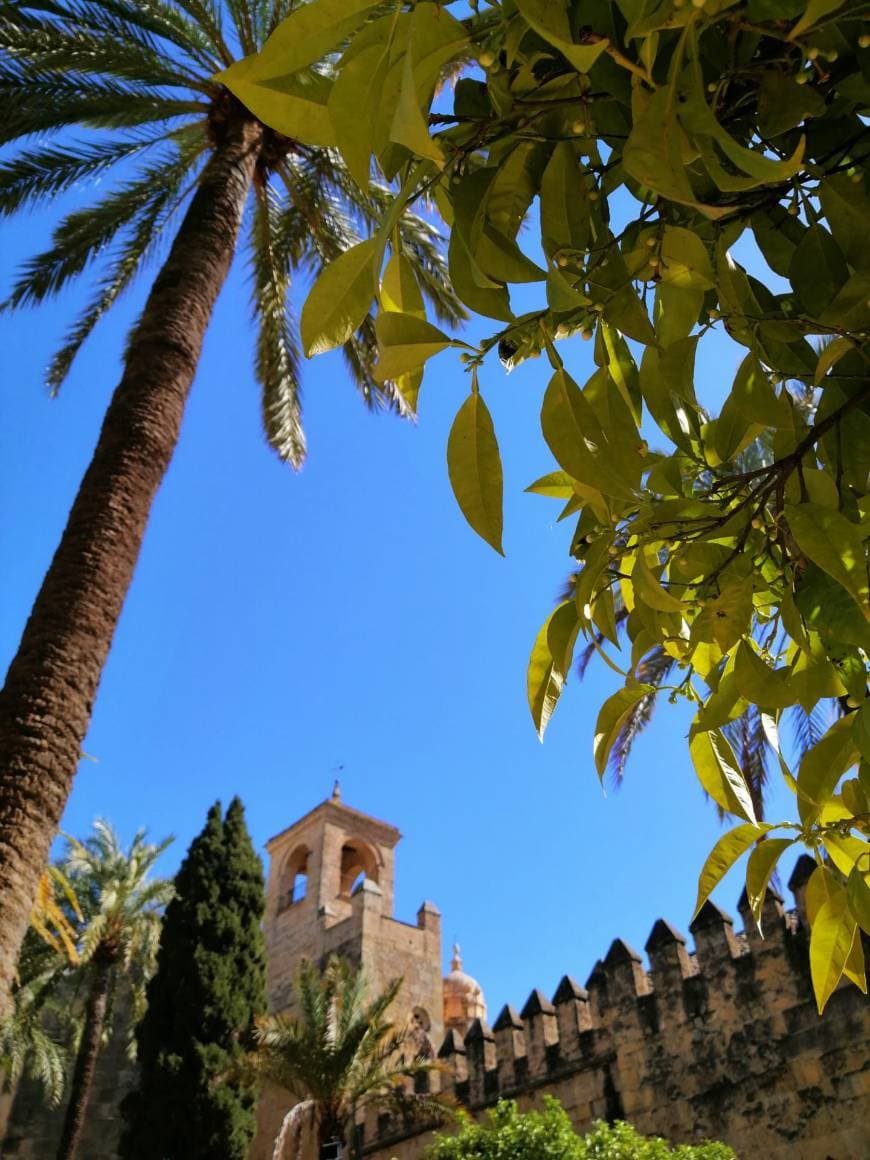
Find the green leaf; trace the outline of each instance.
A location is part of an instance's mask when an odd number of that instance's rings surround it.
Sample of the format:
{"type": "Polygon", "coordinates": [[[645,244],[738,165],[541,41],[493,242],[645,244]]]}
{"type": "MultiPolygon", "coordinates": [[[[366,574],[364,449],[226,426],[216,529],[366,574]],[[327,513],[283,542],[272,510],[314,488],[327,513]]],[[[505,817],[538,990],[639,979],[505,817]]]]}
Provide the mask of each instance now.
{"type": "Polygon", "coordinates": [[[653,316],[656,336],[662,347],[666,347],[688,336],[697,324],[704,300],[704,292],[699,289],[683,288],[661,280],[656,286],[653,316]]]}
{"type": "Polygon", "coordinates": [[[631,132],[623,150],[623,165],[629,174],[649,189],[664,197],[697,209],[707,217],[715,220],[732,212],[729,207],[715,207],[698,202],[687,175],[683,160],[684,150],[689,151],[685,133],[678,123],[675,111],[677,102],[676,94],[670,85],[659,86],[648,100],[647,107],[634,121],[631,132]]]}
{"type": "Polygon", "coordinates": [[[853,735],[855,743],[865,761],[870,762],[870,699],[865,698],[863,703],[854,715],[853,720],[853,735]]]}
{"type": "Polygon", "coordinates": [[[284,77],[318,61],[341,46],[342,42],[360,25],[369,11],[378,6],[378,0],[317,0],[317,2],[300,5],[269,36],[260,52],[237,61],[226,70],[216,76],[215,80],[225,85],[234,93],[237,78],[258,82],[284,77]]]}
{"type": "Polygon", "coordinates": [[[409,50],[405,55],[399,99],[394,115],[390,131],[390,140],[404,146],[419,157],[433,160],[440,169],[444,163],[444,156],[439,146],[429,135],[427,123],[424,118],[417,92],[412,55],[409,50]]]}
{"type": "Polygon", "coordinates": [[[328,110],[339,149],[352,176],[362,190],[367,190],[370,179],[372,158],[376,145],[376,114],[389,64],[389,50],[385,44],[373,44],[343,63],[329,97],[328,110]]]}
{"type": "Polygon", "coordinates": [[[741,823],[725,834],[717,841],[706,860],[699,877],[697,898],[692,918],[695,918],[716,886],[735,863],[753,844],[769,830],[770,826],[741,823]]]}
{"type": "Polygon", "coordinates": [[[862,184],[856,184],[845,172],[825,178],[819,185],[819,195],[823,212],[835,239],[845,257],[856,270],[867,270],[870,266],[870,232],[867,228],[867,223],[870,218],[870,202],[862,184]]]}
{"type": "Polygon", "coordinates": [[[809,0],[802,16],[790,31],[789,38],[793,40],[800,36],[808,29],[820,21],[823,17],[840,8],[845,0],[809,0]]]}
{"type": "MultiPolygon", "coordinates": [[[[793,412],[786,392],[777,396],[767,374],[754,354],[749,354],[742,362],[735,377],[731,398],[742,416],[751,423],[777,429],[792,430],[794,426],[793,412]]],[[[723,461],[732,457],[734,449],[719,448],[717,440],[717,448],[723,461]]]]}
{"type": "Polygon", "coordinates": [[[374,371],[376,381],[396,380],[402,375],[419,370],[429,358],[454,344],[444,333],[424,319],[411,314],[383,310],[376,319],[376,331],[380,348],[380,355],[374,371]]]}
{"type": "Polygon", "coordinates": [[[389,132],[390,140],[407,148],[419,157],[431,160],[440,168],[445,161],[440,145],[429,135],[427,115],[434,91],[444,65],[465,49],[469,42],[465,28],[439,4],[419,3],[413,7],[408,42],[403,62],[398,63],[393,67],[402,69],[398,97],[389,132]]]}
{"type": "Polygon", "coordinates": [[[570,663],[573,647],[579,628],[579,619],[574,601],[566,601],[556,608],[539,631],[530,656],[527,675],[527,693],[529,706],[538,736],[542,739],[562,690],[570,663]]]}
{"type": "MultiPolygon", "coordinates": [[[[870,623],[866,620],[854,599],[844,587],[810,561],[806,561],[806,566],[797,580],[795,594],[795,603],[807,626],[819,634],[824,647],[831,655],[840,655],[844,644],[855,645],[870,653],[870,623]]],[[[819,473],[829,480],[826,473],[819,473]]]]}
{"type": "Polygon", "coordinates": [[[800,124],[805,118],[819,115],[825,108],[824,98],[811,85],[799,85],[793,78],[774,68],[763,71],[758,96],[758,122],[761,136],[768,139],[775,137],[800,124]]]}
{"type": "Polygon", "coordinates": [[[846,354],[855,348],[851,339],[841,336],[828,343],[821,349],[816,370],[813,381],[814,385],[818,386],[831,368],[846,354]]]}
{"type": "Polygon", "coordinates": [[[747,863],[746,880],[747,896],[752,914],[761,933],[761,915],[765,896],[770,878],[782,853],[794,844],[795,839],[767,838],[756,846],[747,863]]]}
{"type": "Polygon", "coordinates": [[[852,722],[846,717],[837,721],[803,756],[798,773],[797,784],[801,802],[801,816],[805,823],[814,819],[833,794],[839,779],[858,760],[858,751],[852,731],[852,722]]]}
{"type": "Polygon", "coordinates": [[[867,569],[865,542],[860,528],[839,512],[817,504],[806,503],[798,505],[786,505],[785,514],[790,530],[802,553],[831,576],[851,594],[866,617],[870,600],[867,569]]]}
{"type": "Polygon", "coordinates": [[[789,279],[805,309],[814,317],[819,317],[834,300],[849,279],[849,270],[844,257],[832,235],[820,225],[813,225],[805,233],[794,254],[789,273],[789,279]]]}
{"type": "Polygon", "coordinates": [[[629,714],[643,697],[655,692],[654,686],[633,681],[610,696],[602,705],[597,718],[593,746],[594,759],[599,778],[603,778],[611,751],[621,728],[629,714]]]}
{"type": "Polygon", "coordinates": [[[545,254],[552,259],[564,250],[581,252],[589,245],[591,226],[587,186],[579,168],[574,150],[568,142],[559,142],[555,146],[540,182],[541,241],[545,254]]]}
{"type": "Polygon", "coordinates": [[[307,71],[257,83],[245,77],[240,77],[235,81],[233,90],[242,103],[265,124],[278,129],[283,135],[315,147],[333,147],[338,142],[327,108],[333,83],[319,72],[307,71]]]}
{"type": "Polygon", "coordinates": [[[781,709],[792,703],[796,698],[789,690],[787,682],[787,669],[772,670],[757,653],[749,640],[745,639],[738,644],[735,660],[734,673],[737,687],[742,697],[748,702],[767,709],[781,709]]]}
{"type": "Polygon", "coordinates": [[[481,395],[474,389],[457,413],[448,438],[447,458],[450,481],[459,506],[471,527],[498,552],[503,555],[502,541],[503,521],[503,478],[501,461],[491,416],[481,395]]]}
{"type": "Polygon", "coordinates": [[[810,942],[810,964],[812,980],[819,1013],[822,1014],[826,1005],[842,976],[856,936],[857,924],[849,909],[846,891],[841,888],[822,904],[812,924],[810,942]]]}
{"type": "Polygon", "coordinates": [[[369,239],[354,246],[325,267],[312,288],[303,307],[300,323],[300,329],[304,351],[307,357],[336,348],[346,342],[361,325],[372,304],[376,289],[376,281],[381,250],[379,242],[375,239],[369,239]]]}
{"type": "Polygon", "coordinates": [[[557,370],[552,377],[543,401],[541,420],[544,437],[559,464],[574,478],[613,496],[630,499],[634,497],[633,488],[612,470],[606,456],[607,442],[597,415],[581,390],[564,370],[557,370]]]}
{"type": "Polygon", "coordinates": [[[775,184],[789,180],[797,174],[801,167],[806,144],[805,137],[801,137],[792,155],[784,159],[772,159],[761,151],[740,145],[719,122],[706,100],[704,79],[700,59],[696,52],[687,72],[688,90],[684,92],[685,100],[678,106],[680,120],[704,158],[704,163],[719,188],[724,191],[737,191],[750,189],[760,184],[775,184]],[[743,178],[725,170],[718,162],[712,149],[703,142],[704,137],[712,138],[732,164],[749,177],[743,178]]]}
{"type": "Polygon", "coordinates": [[[564,5],[547,0],[517,0],[516,6],[527,23],[544,39],[558,49],[579,72],[587,73],[608,46],[608,41],[603,39],[594,44],[581,46],[574,43],[571,34],[568,18],[568,11],[564,5]]]}
{"type": "Polygon", "coordinates": [[[706,290],[714,286],[714,275],[711,261],[706,248],[698,235],[687,229],[675,226],[664,226],[661,247],[661,256],[662,260],[661,277],[664,282],[681,288],[706,290]]]}
{"type": "Polygon", "coordinates": [[[560,470],[546,474],[524,489],[527,492],[560,499],[569,499],[575,495],[572,477],[566,472],[560,470]]]}
{"type": "Polygon", "coordinates": [[[659,611],[683,613],[687,610],[683,602],[666,590],[651,570],[645,558],[645,553],[642,549],[638,551],[632,574],[632,581],[636,599],[646,606],[659,611]]]}
{"type": "Polygon", "coordinates": [[[695,734],[690,741],[690,751],[696,773],[704,789],[723,810],[738,815],[753,824],[758,823],[749,790],[730,745],[724,735],[717,729],[705,732],[695,734]]]}
{"type": "Polygon", "coordinates": [[[847,886],[847,896],[850,910],[856,922],[865,933],[870,935],[870,887],[867,882],[867,872],[860,869],[856,864],[849,875],[847,886]]]}
{"type": "Polygon", "coordinates": [[[411,262],[403,253],[397,253],[392,255],[383,273],[380,298],[382,310],[407,314],[425,320],[425,310],[423,298],[411,262]]]}
{"type": "Polygon", "coordinates": [[[704,601],[701,611],[692,623],[691,634],[692,640],[715,642],[723,652],[728,652],[749,630],[753,612],[752,585],[742,580],[724,585],[719,595],[713,600],[704,601]]]}

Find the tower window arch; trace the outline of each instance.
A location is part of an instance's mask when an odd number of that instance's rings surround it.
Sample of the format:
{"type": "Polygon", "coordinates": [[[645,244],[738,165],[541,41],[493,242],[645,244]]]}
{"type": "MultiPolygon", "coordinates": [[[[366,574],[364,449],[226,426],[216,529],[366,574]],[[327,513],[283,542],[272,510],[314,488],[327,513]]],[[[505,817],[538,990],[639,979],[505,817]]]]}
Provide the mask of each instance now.
{"type": "Polygon", "coordinates": [[[303,845],[292,851],[285,862],[281,878],[279,894],[279,910],[283,910],[301,901],[306,897],[308,888],[308,868],[310,853],[308,847],[303,845]]]}
{"type": "Polygon", "coordinates": [[[356,838],[345,843],[342,849],[340,869],[340,894],[349,897],[365,879],[370,879],[377,884],[379,875],[378,861],[374,852],[367,844],[356,838]]]}

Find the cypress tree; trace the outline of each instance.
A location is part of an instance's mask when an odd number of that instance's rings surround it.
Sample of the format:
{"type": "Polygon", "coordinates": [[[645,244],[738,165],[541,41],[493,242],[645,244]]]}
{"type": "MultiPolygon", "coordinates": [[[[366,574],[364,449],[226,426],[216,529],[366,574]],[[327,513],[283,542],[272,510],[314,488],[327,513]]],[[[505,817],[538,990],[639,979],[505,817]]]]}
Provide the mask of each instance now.
{"type": "Polygon", "coordinates": [[[263,870],[248,835],[242,803],[235,797],[223,819],[219,802],[210,809],[205,827],[191,845],[176,878],[176,894],[165,913],[156,972],[148,986],[148,1008],[136,1034],[140,1070],[138,1087],[123,1102],[126,1125],[121,1147],[122,1160],[244,1160],[254,1133],[255,1092],[232,1072],[255,1015],[265,1009],[265,956],[261,922],[264,906],[263,870]]]}

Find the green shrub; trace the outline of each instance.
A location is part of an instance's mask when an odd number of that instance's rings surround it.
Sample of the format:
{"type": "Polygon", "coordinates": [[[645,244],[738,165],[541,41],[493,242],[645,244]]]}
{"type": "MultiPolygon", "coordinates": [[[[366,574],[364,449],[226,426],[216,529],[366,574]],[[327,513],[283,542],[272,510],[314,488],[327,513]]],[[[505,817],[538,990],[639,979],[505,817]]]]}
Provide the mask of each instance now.
{"type": "Polygon", "coordinates": [[[736,1160],[732,1148],[720,1143],[671,1146],[660,1138],[642,1136],[628,1124],[620,1122],[610,1125],[598,1121],[584,1137],[576,1133],[567,1114],[555,1098],[546,1095],[540,1111],[520,1112],[515,1101],[500,1101],[479,1124],[464,1115],[459,1131],[453,1136],[440,1135],[425,1153],[426,1160],[668,1160],[736,1160]]]}

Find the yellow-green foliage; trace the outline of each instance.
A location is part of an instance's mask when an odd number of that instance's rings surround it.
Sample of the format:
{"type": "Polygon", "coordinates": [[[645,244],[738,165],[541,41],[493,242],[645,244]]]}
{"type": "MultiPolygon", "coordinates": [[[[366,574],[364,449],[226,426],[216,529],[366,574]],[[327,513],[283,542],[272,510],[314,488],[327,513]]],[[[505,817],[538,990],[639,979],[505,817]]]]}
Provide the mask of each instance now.
{"type": "Polygon", "coordinates": [[[618,1122],[612,1125],[599,1121],[582,1137],[575,1132],[567,1115],[557,1100],[545,1095],[542,1110],[520,1113],[514,1101],[500,1101],[479,1124],[466,1117],[456,1135],[441,1135],[426,1151],[425,1160],[734,1160],[734,1153],[727,1145],[716,1143],[679,1146],[673,1149],[661,1138],[640,1136],[629,1124],[618,1122]]]}
{"type": "Polygon", "coordinates": [[[375,165],[397,190],[376,234],[339,257],[316,281],[302,315],[302,339],[309,354],[346,342],[377,301],[378,377],[395,382],[413,407],[427,360],[452,346],[471,372],[471,390],[449,437],[448,466],[456,497],[475,531],[502,550],[502,476],[496,436],[477,375],[496,353],[509,365],[543,353],[551,367],[542,391],[541,427],[558,468],[529,488],[560,500],[577,519],[569,550],[577,566],[572,595],[550,617],[535,642],[529,667],[529,704],[541,735],[555,707],[581,633],[603,652],[629,638],[615,666],[625,685],[601,706],[592,749],[601,776],[634,714],[663,688],[697,707],[688,745],[699,781],[735,826],[719,841],[701,873],[698,907],[735,859],[750,849],[746,887],[757,918],[778,857],[796,842],[810,847],[819,863],[807,889],[813,980],[820,1010],[843,976],[865,987],[860,929],[870,932],[870,705],[865,699],[869,635],[866,543],[870,457],[870,244],[865,113],[870,102],[868,39],[854,3],[789,0],[595,0],[563,5],[536,0],[502,0],[460,20],[436,2],[384,5],[368,0],[316,0],[296,8],[259,54],[220,76],[258,116],[290,137],[315,145],[333,141],[360,182],[375,165]],[[489,336],[473,347],[442,332],[426,319],[395,228],[404,208],[432,197],[449,227],[449,270],[455,289],[469,311],[494,321],[489,336]],[[794,817],[774,826],[761,821],[751,784],[726,735],[729,724],[748,718],[795,799],[794,817]],[[710,332],[723,329],[742,349],[739,368],[715,415],[698,402],[694,366],[710,332]],[[792,770],[779,743],[779,718],[794,705],[810,713],[823,702],[839,708],[835,722],[792,770]],[[596,372],[581,386],[564,369],[558,346],[573,336],[592,341],[596,372]],[[509,291],[522,282],[540,285],[540,308],[516,317],[509,291]],[[471,62],[453,89],[453,111],[431,113],[440,78],[471,62]],[[677,674],[669,685],[642,679],[654,654],[677,674]],[[746,270],[735,255],[738,240],[758,254],[746,270]],[[336,54],[328,76],[310,68],[327,53],[336,54]]]}

